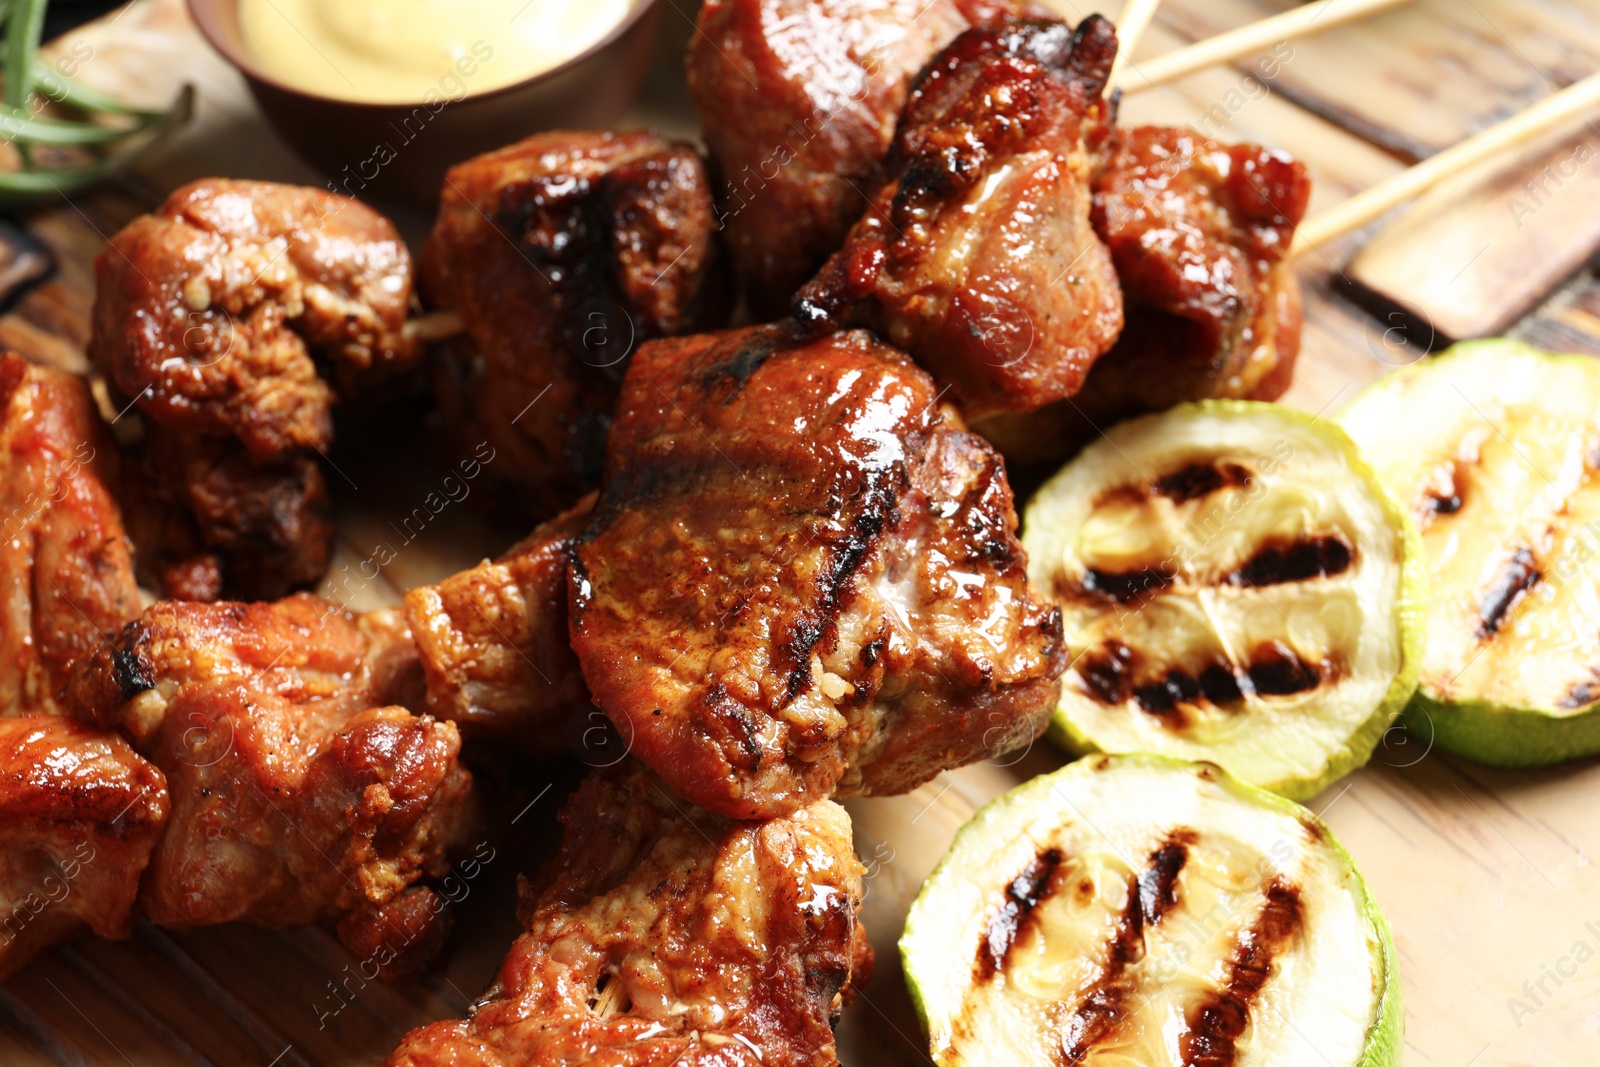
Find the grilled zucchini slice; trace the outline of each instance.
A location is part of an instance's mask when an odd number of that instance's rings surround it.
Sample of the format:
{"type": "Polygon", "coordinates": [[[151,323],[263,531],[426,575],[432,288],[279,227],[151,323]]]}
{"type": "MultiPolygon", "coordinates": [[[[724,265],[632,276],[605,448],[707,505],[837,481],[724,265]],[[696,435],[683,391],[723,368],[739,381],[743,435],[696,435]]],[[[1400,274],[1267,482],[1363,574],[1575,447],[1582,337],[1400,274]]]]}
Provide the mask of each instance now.
{"type": "Polygon", "coordinates": [[[1489,764],[1531,767],[1600,752],[1600,362],[1589,356],[1556,356],[1517,342],[1499,340],[1459,344],[1440,356],[1392,371],[1365,390],[1338,416],[1396,498],[1416,516],[1430,573],[1425,646],[1418,695],[1406,714],[1407,726],[1449,750],[1489,764]]]}
{"type": "Polygon", "coordinates": [[[1302,800],[1365,761],[1414,690],[1420,637],[1416,587],[1423,573],[1415,531],[1337,426],[1277,404],[1213,400],[1118,424],[1044,485],[1026,511],[1023,535],[1032,580],[1055,596],[1062,609],[1071,660],[1051,734],[1072,752],[1144,752],[1216,762],[1245,781],[1302,800]]]}
{"type": "Polygon", "coordinates": [[[1244,1067],[1386,1067],[1400,1062],[1402,1016],[1394,950],[1386,924],[1346,852],[1310,812],[1285,799],[1241,783],[1216,766],[1149,756],[1100,755],[1032,780],[986,806],[963,828],[911,908],[900,944],[907,979],[938,1065],[976,1067],[1052,1064],[1154,1067],[1224,1063],[1244,1067]]]}

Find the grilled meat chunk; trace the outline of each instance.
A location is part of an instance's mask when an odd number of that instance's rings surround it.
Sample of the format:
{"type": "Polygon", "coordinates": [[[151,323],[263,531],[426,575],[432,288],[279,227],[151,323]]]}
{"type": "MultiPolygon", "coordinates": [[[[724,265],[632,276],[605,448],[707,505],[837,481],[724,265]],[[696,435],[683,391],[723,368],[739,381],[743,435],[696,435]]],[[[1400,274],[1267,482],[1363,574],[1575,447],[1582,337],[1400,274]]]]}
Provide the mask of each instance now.
{"type": "Polygon", "coordinates": [[[38,951],[84,927],[109,939],[128,936],[140,880],[168,811],[168,796],[162,773],[133,752],[125,741],[89,725],[58,716],[0,717],[0,978],[11,975],[38,951]]]}
{"type": "Polygon", "coordinates": [[[933,380],[901,354],[860,331],[807,339],[782,324],[651,343],[640,350],[626,379],[608,451],[607,480],[592,523],[575,548],[571,603],[573,644],[591,693],[636,753],[691,801],[732,818],[760,818],[789,813],[831,793],[892,793],[908,790],[944,770],[1023,744],[1039,731],[1055,702],[1064,661],[1059,613],[1028,585],[1011,496],[998,455],[941,406],[933,380]]]}
{"type": "Polygon", "coordinates": [[[532,755],[553,755],[566,748],[566,726],[573,711],[587,706],[590,700],[568,635],[567,568],[572,544],[590,520],[591,497],[563,515],[544,524],[494,562],[487,561],[430,586],[414,588],[405,595],[405,616],[416,641],[426,679],[428,708],[434,716],[457,723],[469,737],[475,732],[515,742],[532,755]]]}
{"type": "Polygon", "coordinates": [[[117,477],[117,455],[83,380],[65,372],[34,366],[15,354],[0,354],[0,527],[0,576],[8,593],[0,617],[0,714],[61,714],[61,698],[75,665],[140,612],[129,547],[117,507],[106,486],[117,477]]]}
{"type": "Polygon", "coordinates": [[[334,533],[328,514],[329,496],[317,453],[296,451],[274,460],[256,461],[238,440],[200,436],[153,424],[138,455],[128,503],[135,540],[141,547],[141,572],[173,599],[216,600],[226,588],[241,598],[272,599],[317,582],[327,571],[334,533]],[[197,582],[190,577],[197,572],[206,576],[197,582]]]}
{"type": "Polygon", "coordinates": [[[805,323],[868,325],[930,369],[973,420],[1000,412],[1029,411],[1076,392],[1093,362],[1112,346],[1122,326],[1122,297],[1109,253],[1090,223],[1090,175],[1095,149],[1108,124],[1108,106],[1101,96],[1118,45],[1109,21],[1093,15],[1071,33],[1059,21],[1003,22],[966,31],[932,61],[911,92],[887,166],[890,177],[827,266],[796,296],[795,313],[805,323]]]}
{"type": "Polygon", "coordinates": [[[1127,306],[1127,325],[1117,345],[1092,374],[1078,402],[1086,411],[1112,416],[1166,407],[1181,401],[1218,397],[1274,399],[1288,387],[1300,339],[1300,292],[1286,256],[1311,194],[1307,168],[1282,152],[1251,144],[1225,145],[1203,139],[1182,128],[1140,127],[1116,131],[1108,158],[1094,180],[1094,223],[1111,249],[1127,306]]]}
{"type": "Polygon", "coordinates": [[[96,261],[97,287],[90,355],[118,387],[158,421],[194,432],[238,438],[255,457],[271,458],[299,448],[328,447],[334,386],[319,373],[319,359],[347,387],[408,365],[416,351],[402,330],[411,292],[411,262],[405,247],[390,221],[356,201],[317,189],[263,182],[205,179],[177,189],[154,213],[139,217],[113,237],[96,261]]]}
{"type": "Polygon", "coordinates": [[[1002,417],[977,424],[1013,460],[1055,462],[1104,427],[1133,414],[1206,398],[1276,399],[1289,387],[1302,333],[1300,294],[1287,253],[1311,192],[1306,167],[1281,152],[1252,144],[1222,145],[1176,128],[1138,127],[1115,132],[1106,161],[1094,177],[1094,224],[1110,247],[1124,295],[1127,323],[1115,346],[1095,364],[1076,397],[1031,416],[1002,417]]]}
{"type": "Polygon", "coordinates": [[[470,830],[470,775],[458,765],[459,736],[454,725],[415,715],[393,702],[411,687],[415,658],[405,629],[389,612],[357,618],[307,593],[276,602],[196,604],[159,601],[97,654],[73,684],[75,703],[104,724],[120,726],[166,774],[172,797],[172,816],[145,878],[141,905],[154,922],[179,928],[242,920],[272,927],[308,924],[388,902],[420,878],[444,873],[447,853],[470,830]]]}
{"type": "MultiPolygon", "coordinates": [[[[123,395],[164,432],[166,453],[142,465],[154,482],[146,497],[194,514],[200,543],[221,558],[225,588],[234,595],[271,597],[321,577],[332,529],[324,520],[320,476],[307,473],[333,440],[331,410],[336,393],[355,393],[411,367],[420,350],[403,329],[412,290],[411,259],[393,224],[366,206],[323,190],[263,182],[205,179],[176,190],[156,212],[139,217],[113,237],[96,262],[97,287],[88,355],[123,395]],[[293,501],[273,508],[306,514],[295,521],[261,521],[256,493],[293,501]]],[[[150,552],[170,554],[170,545],[154,545],[150,552]]]]}
{"type": "Polygon", "coordinates": [[[720,172],[719,217],[727,232],[731,256],[753,311],[764,319],[783,314],[795,289],[822,265],[866,207],[913,78],[935,54],[966,28],[1019,9],[1007,0],[706,0],[688,51],[688,75],[710,150],[720,172]]]}
{"type": "Polygon", "coordinates": [[[629,354],[645,339],[718,325],[728,306],[706,168],[693,148],[647,132],[603,133],[557,131],[544,133],[457,165],[446,176],[438,218],[421,258],[424,290],[431,304],[456,311],[480,351],[483,367],[472,398],[481,431],[503,457],[494,470],[537,493],[545,514],[570,504],[598,479],[608,419],[629,354]]]}
{"type": "Polygon", "coordinates": [[[71,720],[66,691],[74,671],[140,610],[129,551],[119,512],[105,484],[115,479],[117,455],[83,380],[7,353],[0,358],[0,576],[9,592],[0,619],[0,978],[11,974],[41,949],[85,927],[110,938],[127,936],[139,883],[168,810],[164,776],[108,731],[71,720]]]}
{"type": "Polygon", "coordinates": [[[566,839],[538,889],[524,892],[524,934],[515,942],[494,984],[467,1020],[434,1023],[409,1034],[388,1061],[389,1067],[514,1067],[525,1064],[651,1067],[820,1067],[838,1064],[831,1027],[854,985],[864,983],[871,958],[856,912],[863,893],[863,869],[854,852],[848,815],[832,802],[819,801],[768,823],[735,823],[673,798],[657,777],[631,760],[591,774],[562,812],[566,839]]]}

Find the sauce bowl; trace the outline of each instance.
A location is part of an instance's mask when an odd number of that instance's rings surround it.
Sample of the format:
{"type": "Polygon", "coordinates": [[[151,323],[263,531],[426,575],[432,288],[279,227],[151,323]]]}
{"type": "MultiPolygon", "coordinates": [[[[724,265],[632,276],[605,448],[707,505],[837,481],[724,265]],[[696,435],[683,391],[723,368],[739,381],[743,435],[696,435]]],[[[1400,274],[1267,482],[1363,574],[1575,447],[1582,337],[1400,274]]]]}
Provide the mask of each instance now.
{"type": "Polygon", "coordinates": [[[303,158],[326,175],[332,190],[359,197],[383,196],[422,204],[435,204],[445,171],[453,164],[542,130],[560,127],[598,129],[613,126],[636,97],[648,64],[659,25],[658,0],[638,0],[623,18],[593,45],[552,68],[500,88],[472,94],[470,57],[442,74],[437,88],[415,104],[372,104],[352,101],[287,85],[266,74],[254,59],[240,29],[237,0],[187,0],[191,17],[211,45],[240,71],[270,124],[303,158]]]}

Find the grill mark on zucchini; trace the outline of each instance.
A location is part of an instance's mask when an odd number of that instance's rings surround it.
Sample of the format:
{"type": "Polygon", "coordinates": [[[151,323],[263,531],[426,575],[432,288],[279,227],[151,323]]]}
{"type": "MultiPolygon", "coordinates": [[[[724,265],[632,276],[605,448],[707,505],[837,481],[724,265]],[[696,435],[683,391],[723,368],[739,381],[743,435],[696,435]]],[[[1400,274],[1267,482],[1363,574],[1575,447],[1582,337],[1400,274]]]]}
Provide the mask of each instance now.
{"type": "Polygon", "coordinates": [[[1262,544],[1252,557],[1227,576],[1226,584],[1251,588],[1296,582],[1339,575],[1347,571],[1354,559],[1354,548],[1341,532],[1311,536],[1301,536],[1292,540],[1269,541],[1262,544]]]}
{"type": "Polygon", "coordinates": [[[1179,1045],[1182,1067],[1230,1067],[1236,1061],[1238,1039],[1248,1026],[1250,1007],[1270,977],[1276,958],[1303,930],[1305,917],[1300,889],[1280,874],[1269,883],[1265,891],[1266,904],[1252,925],[1237,936],[1227,967],[1227,978],[1223,988],[1206,995],[1186,1012],[1187,1032],[1180,1036],[1179,1045]]]}
{"type": "Polygon", "coordinates": [[[1064,859],[1060,849],[1050,848],[1040,853],[1005,887],[1003,904],[988,924],[977,957],[977,973],[980,980],[987,980],[1004,971],[1019,935],[1031,921],[1036,908],[1053,893],[1056,887],[1056,875],[1064,859]]]}
{"type": "Polygon", "coordinates": [[[1600,674],[1591,666],[1589,676],[1576,682],[1562,697],[1557,703],[1557,707],[1563,710],[1571,710],[1585,707],[1600,698],[1600,674]]]}
{"type": "Polygon", "coordinates": [[[1110,600],[1123,605],[1137,602],[1148,596],[1164,591],[1172,586],[1177,576],[1175,570],[1163,571],[1160,567],[1140,568],[1123,571],[1111,571],[1087,567],[1082,579],[1075,583],[1064,583],[1065,589],[1058,588],[1058,597],[1064,595],[1076,599],[1085,597],[1110,600]]]}
{"type": "Polygon", "coordinates": [[[1205,702],[1222,709],[1241,702],[1248,696],[1290,696],[1313,689],[1341,672],[1330,662],[1310,663],[1282,641],[1263,642],[1253,650],[1250,662],[1241,668],[1223,660],[1215,660],[1196,672],[1175,665],[1153,680],[1140,682],[1137,677],[1138,655],[1119,641],[1110,641],[1098,649],[1084,654],[1073,673],[1080,689],[1101,704],[1118,705],[1133,701],[1146,713],[1163,717],[1175,728],[1184,725],[1180,707],[1205,702]]]}
{"type": "Polygon", "coordinates": [[[1248,486],[1254,472],[1236,462],[1222,461],[1192,463],[1155,479],[1152,485],[1153,490],[1178,505],[1210,495],[1224,488],[1240,488],[1248,486]]]}
{"type": "Polygon", "coordinates": [[[1127,901],[1110,941],[1104,971],[1063,1025],[1064,1066],[1080,1065],[1094,1048],[1113,1036],[1130,1015],[1125,1006],[1136,982],[1129,969],[1143,958],[1145,927],[1158,924],[1176,902],[1176,884],[1197,836],[1191,829],[1179,828],[1168,834],[1162,845],[1149,855],[1146,868],[1129,883],[1127,901]]]}
{"type": "MultiPolygon", "coordinates": [[[[1466,481],[1460,459],[1451,459],[1440,465],[1429,478],[1415,510],[1421,527],[1425,530],[1437,517],[1452,515],[1460,511],[1466,500],[1466,481]]],[[[1476,464],[1478,460],[1478,454],[1474,452],[1469,462],[1476,464]]]]}
{"type": "MultiPolygon", "coordinates": [[[[1341,532],[1264,542],[1249,559],[1221,578],[1219,584],[1245,588],[1257,588],[1337,576],[1347,571],[1355,560],[1355,548],[1341,532]]],[[[1176,586],[1179,576],[1178,569],[1167,562],[1154,566],[1115,570],[1087,566],[1080,578],[1057,580],[1054,591],[1058,600],[1096,600],[1125,606],[1141,602],[1176,586]]]]}
{"type": "Polygon", "coordinates": [[[1496,635],[1515,606],[1542,578],[1543,574],[1532,549],[1526,545],[1516,549],[1484,594],[1478,604],[1479,618],[1477,634],[1480,640],[1486,640],[1496,635]]]}

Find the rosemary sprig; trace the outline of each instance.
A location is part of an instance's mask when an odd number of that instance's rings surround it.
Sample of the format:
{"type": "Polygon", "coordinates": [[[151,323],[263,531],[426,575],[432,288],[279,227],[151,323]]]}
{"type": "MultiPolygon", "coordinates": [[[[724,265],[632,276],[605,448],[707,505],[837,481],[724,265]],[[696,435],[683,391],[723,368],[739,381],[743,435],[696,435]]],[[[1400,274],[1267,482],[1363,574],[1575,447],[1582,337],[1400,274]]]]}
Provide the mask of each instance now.
{"type": "Polygon", "coordinates": [[[0,26],[5,34],[0,46],[0,98],[0,141],[15,144],[22,168],[0,171],[0,207],[15,207],[79,190],[107,177],[187,120],[192,111],[193,89],[186,85],[173,105],[162,112],[133,108],[100,91],[88,87],[40,60],[38,54],[47,0],[0,0],[0,26]],[[73,162],[46,165],[33,150],[36,146],[64,150],[45,154],[59,161],[64,155],[73,162]],[[48,105],[55,114],[41,114],[48,105]]]}

